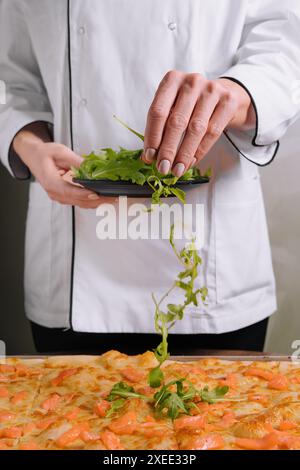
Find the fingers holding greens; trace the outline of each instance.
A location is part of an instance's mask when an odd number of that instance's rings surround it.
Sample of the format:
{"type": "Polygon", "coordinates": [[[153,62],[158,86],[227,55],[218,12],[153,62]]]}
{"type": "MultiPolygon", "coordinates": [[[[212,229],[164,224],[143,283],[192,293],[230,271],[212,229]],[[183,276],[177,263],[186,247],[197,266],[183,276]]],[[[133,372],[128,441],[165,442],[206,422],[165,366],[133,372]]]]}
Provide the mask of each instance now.
{"type": "MultiPolygon", "coordinates": [[[[184,204],[186,200],[186,195],[184,190],[178,186],[182,183],[206,183],[209,179],[208,173],[202,175],[198,168],[190,168],[180,179],[169,172],[166,176],[158,170],[155,162],[150,163],[146,163],[142,159],[143,149],[131,150],[121,147],[118,151],[111,148],[104,148],[98,153],[93,152],[85,156],[79,168],[72,166],[73,175],[78,182],[82,180],[97,181],[101,180],[120,181],[124,181],[141,186],[147,185],[152,190],[152,204],[161,204],[162,198],[171,197],[176,197],[184,204]]],[[[143,141],[143,136],[139,133],[131,128],[118,118],[115,118],[131,132],[143,141]]]]}

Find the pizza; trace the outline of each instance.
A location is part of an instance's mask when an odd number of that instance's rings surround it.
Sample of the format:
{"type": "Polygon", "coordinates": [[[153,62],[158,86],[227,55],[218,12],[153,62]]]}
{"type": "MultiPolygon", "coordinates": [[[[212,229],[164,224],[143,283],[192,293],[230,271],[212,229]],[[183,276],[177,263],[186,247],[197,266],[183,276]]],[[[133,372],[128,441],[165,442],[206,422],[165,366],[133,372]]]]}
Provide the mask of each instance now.
{"type": "Polygon", "coordinates": [[[148,384],[147,378],[150,370],[157,365],[154,354],[150,352],[135,356],[128,356],[116,351],[110,351],[100,356],[58,356],[35,359],[9,358],[0,364],[0,450],[7,450],[154,450],[268,450],[281,449],[300,450],[300,365],[289,361],[233,361],[210,357],[189,362],[167,361],[163,364],[164,380],[173,383],[180,378],[198,389],[212,390],[216,387],[226,387],[227,393],[222,399],[209,402],[197,397],[187,413],[179,412],[176,419],[171,419],[162,409],[159,413],[151,398],[155,392],[148,384]],[[129,398],[112,401],[108,397],[117,382],[134,391],[129,398]]]}

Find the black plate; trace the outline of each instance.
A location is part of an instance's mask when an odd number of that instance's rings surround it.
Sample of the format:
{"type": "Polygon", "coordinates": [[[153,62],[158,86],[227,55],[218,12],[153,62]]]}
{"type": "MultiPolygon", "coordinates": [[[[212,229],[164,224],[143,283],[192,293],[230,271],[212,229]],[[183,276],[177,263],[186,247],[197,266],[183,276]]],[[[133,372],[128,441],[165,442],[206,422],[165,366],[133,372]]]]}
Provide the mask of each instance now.
{"type": "MultiPolygon", "coordinates": [[[[73,178],[73,182],[81,185],[88,189],[93,191],[99,195],[115,197],[121,196],[136,197],[134,198],[143,197],[151,197],[153,192],[153,191],[147,184],[143,185],[139,185],[125,181],[98,180],[81,179],[73,178]]],[[[209,178],[202,177],[201,179],[192,181],[180,181],[174,186],[186,191],[200,185],[209,183],[209,178]]]]}

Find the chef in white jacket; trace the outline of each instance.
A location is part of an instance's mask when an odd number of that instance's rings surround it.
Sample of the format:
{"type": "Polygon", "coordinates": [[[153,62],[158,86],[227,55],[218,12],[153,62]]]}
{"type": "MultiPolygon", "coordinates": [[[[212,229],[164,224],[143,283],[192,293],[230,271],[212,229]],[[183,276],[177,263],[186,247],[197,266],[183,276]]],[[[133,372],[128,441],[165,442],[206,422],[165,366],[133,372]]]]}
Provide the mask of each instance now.
{"type": "Polygon", "coordinates": [[[106,200],[89,191],[67,183],[61,176],[71,165],[78,166],[82,155],[104,147],[138,148],[137,139],[114,121],[111,115],[116,114],[145,134],[144,161],[156,159],[159,170],[179,175],[197,163],[202,169],[213,168],[211,183],[188,192],[188,202],[203,204],[205,209],[205,235],[201,252],[204,263],[201,281],[210,292],[205,306],[189,308],[185,317],[173,330],[171,352],[190,352],[201,348],[262,349],[268,317],[276,311],[276,292],[258,167],[270,164],[275,157],[282,136],[299,115],[299,104],[293,100],[293,88],[300,76],[300,4],[298,0],[95,0],[0,0],[0,79],[6,84],[6,103],[0,105],[0,153],[2,162],[16,179],[31,179],[26,236],[25,281],[25,311],[31,322],[37,349],[41,351],[66,350],[102,350],[113,347],[133,352],[156,346],[151,292],[164,293],[180,269],[167,240],[99,240],[96,235],[97,218],[96,208],[106,200]]]}

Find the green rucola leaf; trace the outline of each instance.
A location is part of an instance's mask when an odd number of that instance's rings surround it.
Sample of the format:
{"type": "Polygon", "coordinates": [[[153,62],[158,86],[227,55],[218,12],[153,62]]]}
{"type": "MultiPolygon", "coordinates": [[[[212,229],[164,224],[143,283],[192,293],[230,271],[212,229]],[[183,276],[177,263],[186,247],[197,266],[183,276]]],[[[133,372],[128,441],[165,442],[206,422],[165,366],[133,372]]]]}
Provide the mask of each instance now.
{"type": "Polygon", "coordinates": [[[184,305],[178,304],[168,304],[167,307],[168,310],[173,316],[172,320],[177,317],[181,317],[182,313],[182,312],[184,309],[184,305]]]}
{"type": "Polygon", "coordinates": [[[186,203],[186,195],[184,191],[178,188],[172,187],[170,187],[170,191],[184,204],[186,203]]]}
{"type": "Polygon", "coordinates": [[[160,387],[163,381],[164,377],[164,375],[159,366],[150,371],[148,377],[148,381],[149,385],[153,388],[157,388],[160,387]]]}
{"type": "Polygon", "coordinates": [[[212,170],[210,167],[204,174],[203,176],[207,178],[211,178],[212,174],[212,170]]]}
{"type": "Polygon", "coordinates": [[[112,401],[116,399],[117,398],[148,398],[143,395],[136,392],[133,387],[123,382],[119,382],[114,385],[110,393],[107,398],[108,401],[112,401]]]}
{"type": "Polygon", "coordinates": [[[143,142],[144,140],[144,136],[136,131],[134,130],[130,127],[128,125],[115,115],[113,117],[122,125],[126,128],[131,132],[141,139],[143,142]]]}
{"type": "Polygon", "coordinates": [[[199,291],[201,294],[202,303],[203,302],[205,302],[207,298],[208,294],[208,289],[206,287],[202,287],[204,288],[199,289],[199,291]]]}
{"type": "Polygon", "coordinates": [[[165,176],[161,176],[161,180],[163,184],[167,186],[171,186],[175,185],[178,181],[178,177],[176,177],[170,174],[170,175],[165,176]]]}
{"type": "Polygon", "coordinates": [[[168,345],[165,334],[163,334],[163,338],[162,341],[155,350],[154,352],[155,356],[159,363],[160,364],[161,364],[167,360],[169,356],[168,349],[168,345]]]}
{"type": "Polygon", "coordinates": [[[173,420],[177,418],[180,412],[180,411],[188,415],[188,411],[182,399],[175,393],[171,393],[164,403],[164,408],[167,408],[167,415],[173,420]]]}
{"type": "Polygon", "coordinates": [[[229,388],[228,386],[218,387],[212,390],[209,390],[207,386],[200,390],[199,394],[202,400],[210,404],[214,404],[215,403],[219,400],[223,399],[223,398],[228,392],[229,388]]]}
{"type": "Polygon", "coordinates": [[[185,403],[183,381],[186,379],[181,379],[172,381],[164,385],[154,396],[155,401],[154,406],[160,413],[166,412],[167,416],[174,420],[177,418],[180,413],[188,414],[188,409],[186,401],[185,403]],[[176,392],[171,388],[176,385],[176,392]]]}
{"type": "Polygon", "coordinates": [[[106,413],[105,417],[110,417],[116,412],[123,407],[126,401],[126,399],[124,398],[114,400],[111,404],[111,406],[106,413]]]}

